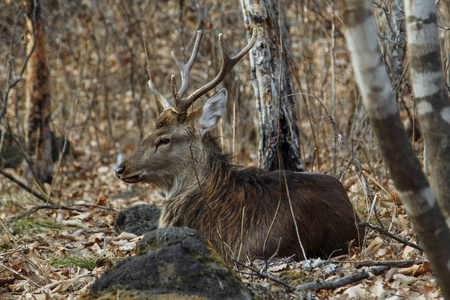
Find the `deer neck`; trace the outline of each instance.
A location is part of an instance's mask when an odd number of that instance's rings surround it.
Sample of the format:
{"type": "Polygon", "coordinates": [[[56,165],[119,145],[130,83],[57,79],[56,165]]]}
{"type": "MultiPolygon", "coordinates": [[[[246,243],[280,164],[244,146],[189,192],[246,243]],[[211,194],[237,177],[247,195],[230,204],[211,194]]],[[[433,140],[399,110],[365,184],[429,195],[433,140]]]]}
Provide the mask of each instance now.
{"type": "Polygon", "coordinates": [[[175,178],[172,186],[167,195],[168,200],[183,201],[183,199],[190,199],[192,196],[197,194],[202,197],[211,197],[215,190],[213,187],[220,188],[219,184],[222,183],[222,185],[229,180],[230,174],[233,167],[230,163],[229,155],[222,153],[222,148],[207,134],[203,137],[202,149],[200,149],[200,155],[196,155],[196,158],[192,157],[190,167],[183,171],[175,178]]]}

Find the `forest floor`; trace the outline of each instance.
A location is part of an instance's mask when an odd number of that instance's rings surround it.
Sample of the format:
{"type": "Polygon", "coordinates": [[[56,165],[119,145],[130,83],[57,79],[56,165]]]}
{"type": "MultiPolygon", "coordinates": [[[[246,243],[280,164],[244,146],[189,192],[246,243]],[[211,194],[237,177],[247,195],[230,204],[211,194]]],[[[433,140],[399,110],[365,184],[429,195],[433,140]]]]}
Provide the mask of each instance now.
{"type": "MultiPolygon", "coordinates": [[[[0,179],[2,209],[0,213],[1,224],[0,239],[0,299],[76,299],[87,291],[94,281],[119,260],[134,254],[136,243],[142,238],[128,233],[117,235],[114,229],[114,221],[118,211],[135,204],[150,204],[161,207],[165,201],[160,194],[146,185],[127,185],[115,178],[113,171],[116,163],[112,156],[99,158],[92,164],[88,154],[84,153],[75,160],[67,162],[74,171],[69,180],[64,180],[55,191],[62,204],[81,211],[72,211],[61,209],[39,209],[24,217],[11,221],[23,213],[45,204],[5,178],[0,179]]],[[[386,236],[375,230],[367,229],[363,247],[349,249],[350,254],[326,260],[316,260],[297,262],[287,259],[276,259],[267,265],[260,261],[246,262],[253,270],[240,266],[233,267],[248,287],[267,299],[440,299],[440,294],[426,258],[420,251],[386,236]],[[315,284],[328,281],[328,289],[311,290],[305,289],[305,284],[315,284]],[[369,271],[382,268],[386,266],[378,275],[369,271]],[[264,278],[259,273],[267,273],[271,279],[264,278]],[[364,279],[358,280],[353,279],[365,273],[364,279]],[[342,284],[347,278],[350,283],[342,284]]],[[[390,223],[388,231],[395,227],[396,236],[412,243],[417,242],[407,215],[400,203],[389,200],[382,201],[381,195],[373,195],[380,200],[379,215],[385,225],[390,223]]],[[[343,182],[357,210],[360,202],[361,192],[353,192],[356,180],[343,182]]],[[[14,177],[21,178],[14,170],[7,169],[14,177]]],[[[361,220],[368,219],[362,214],[361,220]]]]}
{"type": "MultiPolygon", "coordinates": [[[[129,155],[142,136],[151,128],[159,109],[147,85],[149,64],[156,84],[166,96],[170,94],[169,77],[179,72],[170,55],[172,50],[185,59],[191,34],[197,29],[197,14],[202,17],[208,33],[204,40],[193,71],[193,89],[214,77],[218,55],[217,33],[223,33],[231,51],[235,53],[245,45],[247,36],[239,1],[205,1],[199,11],[187,1],[43,1],[49,43],[48,54],[52,100],[52,131],[72,142],[72,150],[57,169],[52,186],[44,186],[53,203],[72,209],[57,209],[27,192],[0,174],[0,299],[76,299],[88,291],[94,281],[121,259],[134,255],[137,242],[142,238],[128,233],[117,234],[113,227],[119,210],[138,204],[164,205],[164,199],[159,192],[144,184],[128,185],[113,176],[119,155],[129,155]]],[[[386,230],[400,240],[418,244],[408,216],[389,179],[389,174],[362,105],[343,34],[341,17],[327,1],[280,1],[291,25],[292,57],[296,72],[296,100],[302,137],[301,154],[309,170],[330,174],[335,169],[362,221],[380,226],[374,216],[376,210],[386,230]],[[335,116],[332,121],[324,108],[335,116]]],[[[347,255],[319,261],[294,262],[288,259],[276,259],[267,265],[260,261],[244,262],[246,266],[232,266],[246,285],[265,299],[442,299],[425,255],[419,250],[377,230],[367,228],[362,248],[350,248],[347,255]]],[[[235,74],[225,79],[229,94],[227,113],[219,125],[226,146],[240,164],[256,166],[257,142],[259,131],[249,61],[245,58],[235,68],[235,74]]],[[[20,1],[2,1],[0,5],[1,52],[1,72],[14,77],[0,76],[0,89],[5,92],[10,79],[14,79],[24,64],[27,36],[24,11],[20,1]]],[[[418,135],[415,107],[407,75],[395,84],[400,113],[419,161],[423,160],[423,139],[418,135]]],[[[25,79],[10,91],[7,115],[2,121],[20,141],[24,142],[26,108],[25,79]]],[[[393,35],[389,8],[398,1],[374,1],[382,54],[391,52],[391,35],[401,37],[404,33],[393,35]]],[[[449,1],[437,1],[444,15],[442,28],[448,28],[449,1]]],[[[442,30],[442,46],[448,53],[448,30],[442,30]]],[[[23,181],[19,168],[2,170],[23,181]]],[[[408,74],[406,60],[403,69],[393,70],[393,74],[408,74]]]]}

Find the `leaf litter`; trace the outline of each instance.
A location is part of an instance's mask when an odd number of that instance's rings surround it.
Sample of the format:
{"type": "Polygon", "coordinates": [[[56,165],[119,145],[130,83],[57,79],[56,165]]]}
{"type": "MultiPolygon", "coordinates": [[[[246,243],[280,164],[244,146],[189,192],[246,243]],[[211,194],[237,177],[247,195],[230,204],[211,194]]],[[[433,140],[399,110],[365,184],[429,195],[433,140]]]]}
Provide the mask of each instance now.
{"type": "MultiPolygon", "coordinates": [[[[118,211],[132,205],[141,204],[163,205],[163,197],[149,186],[144,184],[128,185],[115,178],[114,169],[120,156],[130,155],[134,143],[125,139],[122,143],[129,143],[131,147],[123,147],[125,153],[114,153],[109,149],[107,135],[100,134],[97,139],[87,141],[73,139],[75,160],[68,157],[59,174],[65,174],[57,190],[59,203],[83,209],[82,213],[60,210],[40,210],[27,217],[12,224],[6,223],[12,218],[42,203],[18,188],[4,178],[0,178],[0,198],[2,205],[0,212],[0,299],[75,299],[87,291],[94,281],[113,265],[124,258],[134,255],[135,247],[141,237],[124,233],[117,235],[114,229],[114,221],[118,211]]],[[[441,296],[424,254],[417,250],[381,235],[368,229],[362,249],[350,249],[348,255],[328,260],[315,260],[296,262],[291,259],[275,258],[268,262],[255,260],[243,262],[267,277],[241,267],[233,266],[248,287],[256,291],[265,299],[439,299],[441,296]],[[391,265],[388,270],[380,275],[370,275],[362,280],[329,290],[296,291],[274,281],[279,280],[295,288],[305,283],[330,282],[368,270],[377,263],[401,261],[405,260],[415,261],[408,267],[391,265]]],[[[369,183],[379,215],[390,232],[410,242],[418,243],[408,218],[390,181],[374,175],[370,177],[369,183]]],[[[374,220],[372,205],[367,199],[361,180],[351,165],[342,180],[356,209],[362,220],[369,222],[374,220]]],[[[134,121],[118,118],[115,122],[117,128],[132,128],[136,126],[134,121]]],[[[126,112],[131,113],[133,105],[131,97],[125,98],[126,112]]],[[[107,123],[99,119],[96,126],[106,133],[107,123]]],[[[373,170],[378,166],[360,162],[364,170],[373,170]]],[[[325,158],[318,169],[323,171],[330,168],[325,158]]],[[[172,65],[172,61],[164,54],[164,66],[172,65]]],[[[322,45],[310,46],[320,52],[327,48],[322,45]]],[[[16,178],[20,178],[20,172],[8,169],[16,178]]],[[[252,161],[246,161],[245,165],[256,165],[256,156],[252,161]]],[[[326,53],[315,56],[322,63],[326,53]]],[[[304,121],[303,128],[308,129],[310,124],[304,121]]],[[[156,47],[161,51],[166,52],[164,47],[156,47]]],[[[77,120],[80,125],[85,120],[77,120]]],[[[319,39],[318,43],[327,43],[319,39]]]]}
{"type": "MultiPolygon", "coordinates": [[[[19,213],[40,204],[23,191],[5,182],[14,193],[9,198],[4,200],[7,204],[1,213],[3,230],[0,235],[0,299],[75,299],[87,291],[94,281],[100,277],[106,270],[125,257],[133,255],[138,241],[142,238],[126,232],[117,235],[114,229],[114,220],[119,210],[135,204],[152,204],[158,206],[163,205],[163,197],[156,191],[145,185],[129,186],[117,181],[110,170],[115,166],[112,160],[107,168],[93,168],[65,186],[61,197],[65,203],[72,203],[83,209],[83,213],[61,210],[41,210],[8,226],[7,220],[19,213]]],[[[425,256],[420,251],[383,236],[376,232],[368,230],[363,248],[359,250],[351,248],[348,255],[327,260],[315,259],[297,262],[290,258],[285,259],[275,258],[267,263],[262,260],[244,262],[272,279],[266,278],[240,267],[233,266],[246,285],[267,299],[333,299],[437,299],[441,297],[425,256]],[[278,279],[294,288],[306,283],[331,282],[371,269],[370,264],[406,260],[414,262],[406,267],[393,265],[381,275],[370,275],[365,279],[330,290],[295,291],[272,280],[278,279]],[[362,262],[366,262],[367,266],[357,266],[362,262]]],[[[390,221],[398,236],[417,243],[406,213],[396,205],[387,205],[379,212],[383,219],[390,221]],[[397,213],[393,216],[389,207],[396,207],[397,213]]]]}

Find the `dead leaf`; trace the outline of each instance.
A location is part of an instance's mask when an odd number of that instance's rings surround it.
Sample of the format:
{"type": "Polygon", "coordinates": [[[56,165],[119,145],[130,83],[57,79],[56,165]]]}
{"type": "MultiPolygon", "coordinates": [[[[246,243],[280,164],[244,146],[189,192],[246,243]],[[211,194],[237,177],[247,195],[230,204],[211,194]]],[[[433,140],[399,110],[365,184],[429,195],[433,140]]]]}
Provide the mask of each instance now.
{"type": "Polygon", "coordinates": [[[405,275],[409,275],[418,276],[424,274],[428,272],[431,272],[431,268],[429,262],[425,261],[422,265],[414,265],[410,267],[406,268],[400,270],[399,273],[405,275]]]}
{"type": "Polygon", "coordinates": [[[408,276],[401,274],[397,274],[393,276],[394,280],[394,284],[392,286],[393,288],[397,288],[397,289],[402,286],[408,286],[417,281],[417,278],[412,276],[408,276]]]}
{"type": "Polygon", "coordinates": [[[271,266],[268,268],[268,272],[278,272],[286,270],[288,268],[288,264],[286,263],[281,263],[283,264],[279,264],[271,266]]]}
{"type": "Polygon", "coordinates": [[[418,251],[418,250],[412,247],[408,246],[406,246],[403,251],[402,256],[403,259],[406,260],[412,259],[416,258],[418,251]]]}
{"type": "Polygon", "coordinates": [[[366,249],[366,253],[369,253],[375,250],[376,248],[381,246],[381,245],[384,241],[384,239],[378,236],[377,236],[370,244],[366,249]]]}
{"type": "Polygon", "coordinates": [[[350,299],[366,299],[367,293],[362,284],[358,284],[358,285],[353,286],[345,290],[343,294],[347,296],[349,300],[350,299]]]}
{"type": "Polygon", "coordinates": [[[62,225],[78,227],[86,229],[90,228],[89,227],[89,225],[80,220],[72,219],[68,219],[70,220],[62,220],[61,223],[62,225]]]}

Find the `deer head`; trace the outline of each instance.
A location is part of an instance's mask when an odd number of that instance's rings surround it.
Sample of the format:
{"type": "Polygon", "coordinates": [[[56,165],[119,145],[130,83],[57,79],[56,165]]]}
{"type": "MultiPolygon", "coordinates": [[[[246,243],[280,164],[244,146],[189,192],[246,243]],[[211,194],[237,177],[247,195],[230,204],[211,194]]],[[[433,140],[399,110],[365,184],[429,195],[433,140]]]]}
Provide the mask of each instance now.
{"type": "Polygon", "coordinates": [[[209,130],[215,126],[222,115],[227,101],[227,89],[222,89],[211,97],[200,107],[193,109],[193,103],[206,93],[218,85],[234,66],[250,49],[256,41],[256,28],[248,44],[234,57],[230,56],[221,34],[219,36],[222,54],[222,67],[215,78],[186,97],[184,96],[188,88],[190,70],[194,62],[198,52],[202,36],[202,31],[198,31],[190,59],[184,64],[178,60],[173,52],[171,53],[181,72],[181,88],[176,90],[175,76],[172,75],[171,80],[173,99],[166,99],[155,87],[151,79],[148,84],[164,109],[158,118],[154,130],[146,136],[134,152],[120,164],[116,171],[116,177],[128,183],[144,182],[151,183],[166,192],[175,193],[182,185],[185,187],[196,183],[194,174],[196,166],[205,167],[202,163],[212,150],[205,140],[209,130]]]}

